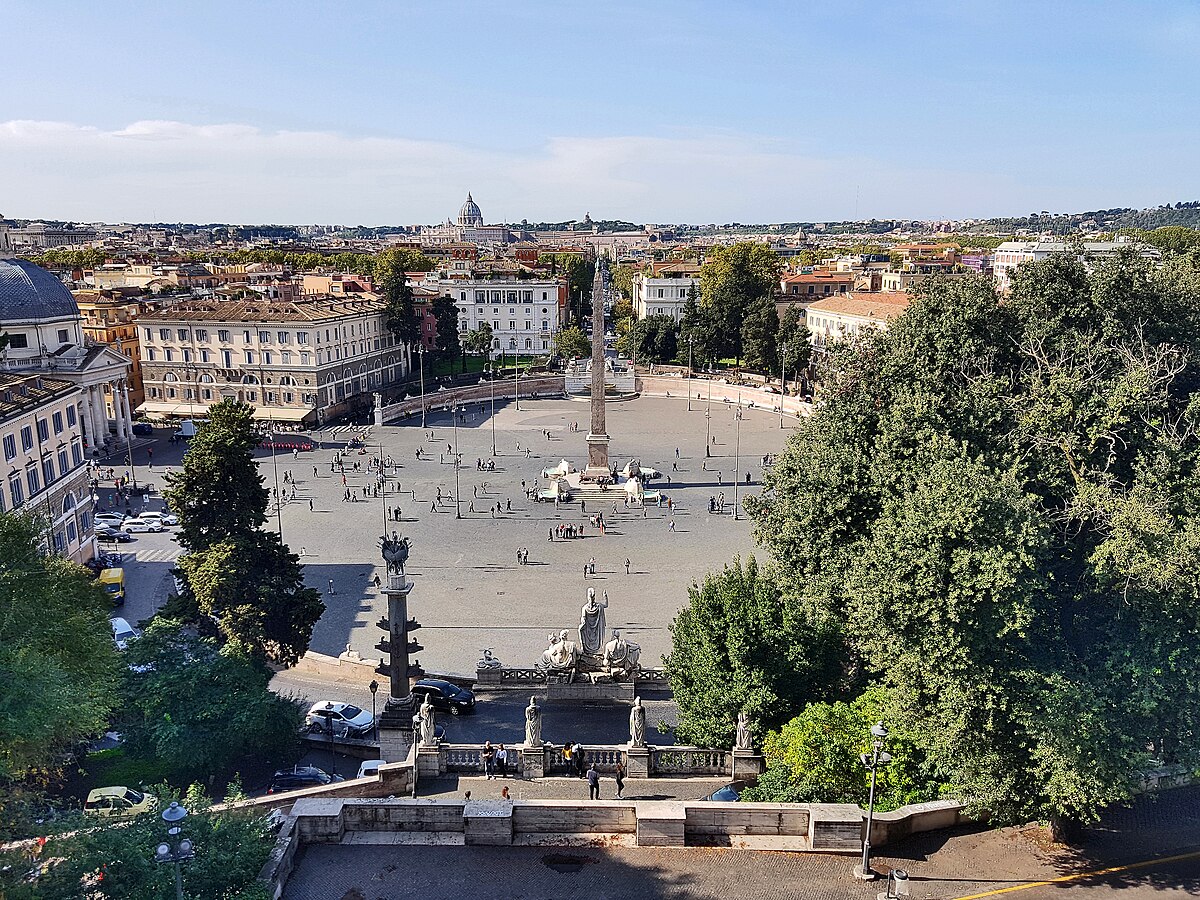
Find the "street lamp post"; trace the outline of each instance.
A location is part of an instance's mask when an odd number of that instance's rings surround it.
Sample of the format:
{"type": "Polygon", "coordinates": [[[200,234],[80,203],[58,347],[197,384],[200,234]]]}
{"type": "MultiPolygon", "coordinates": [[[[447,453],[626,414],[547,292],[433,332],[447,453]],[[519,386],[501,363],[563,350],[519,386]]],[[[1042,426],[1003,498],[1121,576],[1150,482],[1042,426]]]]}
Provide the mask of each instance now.
{"type": "Polygon", "coordinates": [[[461,519],[461,499],[459,465],[458,432],[458,420],[460,407],[456,404],[452,406],[452,413],[454,432],[454,456],[453,463],[455,478],[456,489],[455,494],[456,512],[455,519],[461,519]]]}
{"type": "Polygon", "coordinates": [[[856,879],[867,881],[873,880],[878,877],[871,867],[871,835],[876,788],[877,772],[879,768],[887,766],[892,760],[891,755],[884,750],[884,742],[888,735],[888,731],[881,721],[870,728],[872,739],[872,754],[862,753],[859,760],[871,772],[866,829],[864,833],[861,863],[853,869],[853,874],[856,879]]]}
{"type": "Polygon", "coordinates": [[[738,398],[738,407],[735,413],[735,417],[736,435],[735,440],[734,503],[734,517],[735,521],[740,520],[738,499],[739,493],[740,469],[740,425],[742,418],[742,412],[739,391],[738,398]]]}
{"type": "Polygon", "coordinates": [[[713,374],[710,369],[708,380],[708,386],[705,417],[706,417],[706,458],[710,457],[711,441],[711,393],[713,374]]]}
{"type": "Polygon", "coordinates": [[[780,425],[781,429],[785,427],[784,422],[784,400],[786,397],[786,359],[787,351],[785,345],[781,350],[781,374],[780,425]]]}
{"type": "Polygon", "coordinates": [[[161,817],[168,825],[168,840],[158,844],[155,850],[155,861],[161,864],[172,864],[174,868],[175,890],[177,900],[184,900],[181,869],[180,863],[194,857],[194,846],[191,840],[187,838],[178,839],[181,829],[179,824],[188,814],[187,810],[176,801],[172,801],[168,807],[162,812],[161,817]]]}
{"type": "Polygon", "coordinates": [[[491,402],[491,423],[492,445],[492,456],[497,455],[495,428],[495,379],[496,375],[494,361],[489,367],[489,378],[491,402]]]}
{"type": "Polygon", "coordinates": [[[514,398],[516,411],[520,411],[519,402],[519,385],[518,381],[519,371],[519,366],[517,360],[517,355],[514,351],[514,398]]]}
{"type": "Polygon", "coordinates": [[[423,360],[425,352],[424,344],[420,344],[418,348],[421,398],[421,423],[423,430],[426,426],[426,411],[423,366],[423,360]]]}
{"type": "Polygon", "coordinates": [[[372,680],[369,685],[369,689],[372,697],[372,716],[374,735],[374,739],[378,742],[378,724],[376,716],[376,695],[379,689],[379,684],[376,680],[372,680]]]}

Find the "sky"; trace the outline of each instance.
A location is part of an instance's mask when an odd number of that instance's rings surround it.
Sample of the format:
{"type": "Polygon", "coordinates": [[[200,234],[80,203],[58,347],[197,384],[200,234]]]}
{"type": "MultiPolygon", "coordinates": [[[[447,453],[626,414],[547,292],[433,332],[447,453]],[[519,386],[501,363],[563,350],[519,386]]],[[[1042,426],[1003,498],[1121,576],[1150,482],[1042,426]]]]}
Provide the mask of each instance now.
{"type": "Polygon", "coordinates": [[[8,217],[104,221],[384,224],[432,223],[454,216],[470,190],[488,222],[622,219],[639,223],[781,222],[876,218],[940,219],[1144,206],[1200,198],[1200,6],[1195,0],[946,2],[713,0],[467,2],[213,0],[72,2],[68,0],[3,0],[4,76],[0,81],[0,213],[8,217]]]}

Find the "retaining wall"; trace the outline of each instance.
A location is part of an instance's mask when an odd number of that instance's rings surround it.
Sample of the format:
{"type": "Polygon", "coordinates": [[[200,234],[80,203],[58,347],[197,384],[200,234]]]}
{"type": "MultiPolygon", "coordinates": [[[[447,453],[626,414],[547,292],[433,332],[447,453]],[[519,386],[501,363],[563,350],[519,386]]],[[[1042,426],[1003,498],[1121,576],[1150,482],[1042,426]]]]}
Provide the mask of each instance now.
{"type": "Polygon", "coordinates": [[[690,391],[694,408],[697,401],[703,405],[709,402],[710,393],[712,403],[736,403],[740,401],[743,407],[757,409],[778,414],[782,402],[785,417],[795,420],[810,415],[812,406],[798,397],[781,395],[753,387],[728,383],[720,379],[701,379],[670,375],[639,375],[637,380],[639,393],[648,396],[679,398],[685,404],[690,391]]]}

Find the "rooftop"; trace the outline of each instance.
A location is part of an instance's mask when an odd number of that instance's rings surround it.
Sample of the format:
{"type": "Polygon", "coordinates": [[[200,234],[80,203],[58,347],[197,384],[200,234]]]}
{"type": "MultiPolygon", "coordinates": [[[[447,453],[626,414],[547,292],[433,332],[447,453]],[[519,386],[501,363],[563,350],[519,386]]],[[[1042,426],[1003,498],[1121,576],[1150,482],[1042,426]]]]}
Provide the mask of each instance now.
{"type": "Polygon", "coordinates": [[[0,422],[38,407],[50,400],[74,390],[75,386],[67,381],[51,378],[36,374],[8,374],[0,373],[0,422]]]}
{"type": "Polygon", "coordinates": [[[293,301],[259,299],[214,301],[189,301],[140,317],[143,323],[157,322],[196,321],[260,323],[309,322],[330,320],[384,309],[385,303],[378,295],[363,292],[355,294],[353,298],[306,297],[293,301]]]}
{"type": "Polygon", "coordinates": [[[886,321],[903,313],[909,307],[909,293],[901,291],[894,292],[856,293],[827,297],[815,302],[808,307],[808,313],[821,312],[854,316],[875,320],[886,321]]]}

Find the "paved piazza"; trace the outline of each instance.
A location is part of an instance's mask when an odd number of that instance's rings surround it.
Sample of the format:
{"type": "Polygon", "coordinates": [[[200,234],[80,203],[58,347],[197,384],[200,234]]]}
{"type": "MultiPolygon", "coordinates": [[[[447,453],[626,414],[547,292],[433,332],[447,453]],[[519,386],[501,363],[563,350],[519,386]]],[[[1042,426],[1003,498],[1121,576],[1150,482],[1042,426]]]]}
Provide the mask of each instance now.
{"type": "MultiPolygon", "coordinates": [[[[401,505],[403,522],[389,525],[414,541],[408,571],[415,583],[409,610],[424,626],[415,636],[427,648],[416,656],[428,671],[472,672],[482,648],[491,647],[506,665],[530,666],[541,653],[550,630],[575,629],[588,585],[610,595],[607,623],[641,645],[643,663],[655,666],[671,644],[668,627],[693,581],[752,547],[750,521],[732,519],[735,437],[734,406],[712,403],[712,457],[705,461],[705,403],[663,398],[647,398],[606,404],[611,460],[622,467],[632,455],[665,474],[657,483],[676,508],[631,508],[605,503],[606,534],[586,524],[588,516],[600,511],[600,501],[588,501],[585,514],[577,500],[560,508],[527,500],[520,486],[564,458],[579,466],[585,461],[589,403],[565,400],[522,400],[519,412],[510,400],[496,405],[496,471],[476,472],[476,458],[492,459],[490,404],[472,406],[465,426],[458,427],[462,520],[456,520],[452,501],[430,511],[437,492],[453,496],[456,481],[447,443],[454,444],[454,430],[447,412],[429,416],[425,432],[418,421],[371,430],[371,452],[381,447],[401,466],[389,475],[387,506],[401,505]],[[549,541],[547,530],[564,523],[585,524],[585,538],[549,541]],[[729,505],[724,515],[709,514],[707,501],[722,490],[729,505]],[[584,563],[595,557],[596,577],[583,578],[584,563]],[[528,566],[517,565],[517,548],[529,549],[528,566]],[[488,509],[500,501],[505,511],[493,518],[488,509]],[[403,492],[397,497],[389,492],[397,478],[403,492]]],[[[366,656],[379,656],[373,647],[383,634],[374,624],[386,607],[373,585],[374,574],[383,575],[376,543],[383,523],[384,499],[346,503],[340,475],[330,474],[333,442],[312,453],[280,453],[275,460],[281,481],[286,470],[295,476],[299,495],[282,509],[283,536],[295,552],[303,550],[307,582],[326,593],[327,611],[316,627],[311,649],[336,656],[348,645],[366,656]],[[327,594],[330,578],[337,593],[327,594]]],[[[778,416],[750,409],[741,422],[741,495],[760,484],[762,455],[778,451],[790,430],[781,430],[778,416]]],[[[346,461],[362,460],[362,471],[345,476],[352,492],[374,482],[364,456],[351,454],[346,461]]],[[[260,461],[269,486],[275,482],[270,455],[260,461]]]]}

